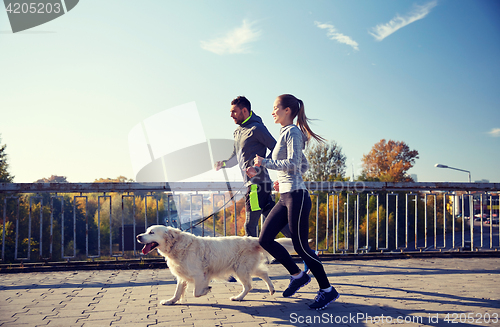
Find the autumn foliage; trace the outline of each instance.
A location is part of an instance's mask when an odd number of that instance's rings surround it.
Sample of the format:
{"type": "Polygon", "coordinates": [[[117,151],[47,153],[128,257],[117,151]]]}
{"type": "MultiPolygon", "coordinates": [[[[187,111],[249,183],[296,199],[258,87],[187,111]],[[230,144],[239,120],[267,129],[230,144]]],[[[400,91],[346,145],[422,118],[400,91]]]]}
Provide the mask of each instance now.
{"type": "Polygon", "coordinates": [[[368,179],[374,179],[385,182],[405,182],[412,181],[411,177],[406,175],[407,171],[414,166],[415,160],[419,158],[419,154],[417,150],[410,150],[409,146],[403,142],[383,139],[376,143],[368,154],[364,155],[362,159],[363,173],[368,179]]]}

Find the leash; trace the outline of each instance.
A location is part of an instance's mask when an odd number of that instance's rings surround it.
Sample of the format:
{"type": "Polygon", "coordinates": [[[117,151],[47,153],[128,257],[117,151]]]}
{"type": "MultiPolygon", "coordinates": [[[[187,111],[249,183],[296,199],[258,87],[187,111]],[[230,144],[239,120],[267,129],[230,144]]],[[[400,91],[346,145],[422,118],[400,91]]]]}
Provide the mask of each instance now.
{"type": "MultiPolygon", "coordinates": [[[[198,222],[194,225],[184,230],[182,230],[182,224],[179,224],[180,228],[178,228],[182,231],[187,231],[199,225],[213,216],[221,210],[231,201],[232,201],[237,194],[240,193],[243,188],[246,187],[245,183],[233,194],[230,184],[227,178],[227,174],[224,170],[224,174],[226,179],[227,186],[230,194],[230,199],[227,201],[219,208],[211,214],[198,222]]],[[[179,219],[180,221],[180,216],[179,219]]]]}
{"type": "Polygon", "coordinates": [[[233,196],[232,190],[227,174],[226,169],[223,169],[223,171],[224,177],[226,181],[226,185],[228,189],[231,199],[234,199],[234,194],[233,196]]]}

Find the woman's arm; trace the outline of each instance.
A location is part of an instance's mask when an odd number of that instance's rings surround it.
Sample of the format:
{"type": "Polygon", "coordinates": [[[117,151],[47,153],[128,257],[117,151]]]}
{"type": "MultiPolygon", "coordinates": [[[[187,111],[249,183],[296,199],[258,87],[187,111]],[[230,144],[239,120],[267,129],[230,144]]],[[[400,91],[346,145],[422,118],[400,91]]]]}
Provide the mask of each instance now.
{"type": "Polygon", "coordinates": [[[302,151],[303,147],[302,134],[298,129],[292,127],[284,138],[287,145],[279,144],[280,148],[277,157],[282,159],[273,160],[271,159],[264,159],[260,160],[260,164],[264,167],[270,169],[288,172],[300,172],[302,169],[302,157],[304,156],[302,151]]]}

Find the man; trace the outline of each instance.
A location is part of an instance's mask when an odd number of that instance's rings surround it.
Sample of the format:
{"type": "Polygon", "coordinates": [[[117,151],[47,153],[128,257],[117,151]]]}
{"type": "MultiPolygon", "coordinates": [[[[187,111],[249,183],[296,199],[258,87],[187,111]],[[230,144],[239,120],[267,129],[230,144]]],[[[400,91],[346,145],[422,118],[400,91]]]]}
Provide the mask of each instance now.
{"type": "MultiPolygon", "coordinates": [[[[238,164],[241,170],[244,181],[247,186],[247,190],[245,198],[246,219],[245,226],[245,235],[257,237],[257,228],[259,219],[262,214],[265,218],[273,207],[275,203],[271,195],[273,185],[269,176],[267,169],[258,167],[251,168],[256,155],[266,157],[267,148],[272,151],[276,145],[276,141],[269,132],[263,123],[261,118],[254,113],[251,109],[251,105],[248,99],[243,96],[239,96],[231,101],[230,116],[238,126],[233,135],[235,141],[233,151],[228,160],[220,161],[216,162],[215,167],[217,171],[223,168],[230,168],[238,164]],[[246,172],[248,168],[255,169],[253,178],[247,176],[246,172]]],[[[281,232],[287,237],[290,237],[290,232],[287,225],[281,232]]]]}

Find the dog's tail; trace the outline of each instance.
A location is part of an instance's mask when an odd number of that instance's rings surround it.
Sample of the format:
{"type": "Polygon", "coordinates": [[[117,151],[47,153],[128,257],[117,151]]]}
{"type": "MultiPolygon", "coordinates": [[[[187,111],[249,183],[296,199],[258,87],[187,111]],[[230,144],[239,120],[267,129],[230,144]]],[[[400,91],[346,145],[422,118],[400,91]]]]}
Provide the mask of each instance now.
{"type": "MultiPolygon", "coordinates": [[[[280,238],[275,240],[281,245],[291,254],[296,254],[296,252],[294,248],[293,243],[291,238],[280,238]]],[[[263,253],[263,254],[268,263],[270,263],[274,261],[275,259],[273,256],[266,251],[265,250],[261,252],[263,253]]]]}

